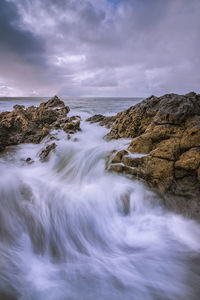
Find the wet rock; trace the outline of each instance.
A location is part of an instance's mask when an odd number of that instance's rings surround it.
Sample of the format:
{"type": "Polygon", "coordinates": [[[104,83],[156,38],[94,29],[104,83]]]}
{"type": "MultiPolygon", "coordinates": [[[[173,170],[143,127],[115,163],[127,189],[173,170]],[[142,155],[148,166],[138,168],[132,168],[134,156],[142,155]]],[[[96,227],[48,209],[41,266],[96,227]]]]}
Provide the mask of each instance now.
{"type": "Polygon", "coordinates": [[[49,145],[44,149],[40,152],[39,156],[41,161],[46,161],[48,159],[50,152],[52,152],[54,149],[55,151],[56,145],[57,144],[53,143],[49,145]]]}
{"type": "Polygon", "coordinates": [[[77,132],[75,131],[80,131],[80,120],[79,120],[75,122],[68,122],[64,124],[63,129],[66,133],[70,133],[71,134],[77,132]]]}
{"type": "Polygon", "coordinates": [[[200,199],[200,96],[193,92],[185,95],[168,94],[161,97],[152,96],[125,111],[118,113],[110,132],[107,136],[109,139],[126,138],[133,138],[127,150],[134,154],[137,153],[146,154],[146,156],[137,158],[122,152],[116,153],[113,162],[107,166],[109,170],[131,174],[130,169],[131,168],[133,175],[143,179],[152,187],[156,189],[162,195],[169,207],[173,208],[180,212],[187,211],[187,215],[200,215],[200,204],[198,199],[200,199]],[[180,203],[182,203],[183,210],[181,208],[180,203]],[[191,206],[187,203],[191,203],[191,206]]]}
{"type": "Polygon", "coordinates": [[[91,117],[86,120],[87,121],[91,123],[98,123],[98,121],[100,126],[105,126],[107,128],[111,128],[111,127],[113,124],[116,118],[116,116],[104,116],[100,114],[97,114],[91,117]]]}
{"type": "Polygon", "coordinates": [[[25,160],[27,164],[31,164],[35,161],[31,160],[33,159],[29,157],[27,158],[25,159],[27,160],[25,160]]]}
{"type": "Polygon", "coordinates": [[[69,111],[69,107],[65,106],[64,102],[60,100],[57,95],[46,102],[42,103],[37,107],[31,106],[26,109],[20,105],[15,105],[14,108],[15,110],[11,112],[6,112],[0,113],[0,151],[4,150],[6,146],[12,145],[16,145],[22,143],[40,143],[43,138],[49,135],[50,131],[54,129],[64,129],[68,133],[73,133],[80,129],[80,120],[76,115],[75,119],[78,120],[75,122],[71,119],[74,117],[67,118],[67,114],[69,111]],[[70,130],[66,128],[71,128],[70,130]]]}
{"type": "Polygon", "coordinates": [[[112,159],[112,163],[120,163],[122,161],[122,157],[127,154],[129,153],[125,150],[123,150],[116,153],[116,154],[112,159]]]}

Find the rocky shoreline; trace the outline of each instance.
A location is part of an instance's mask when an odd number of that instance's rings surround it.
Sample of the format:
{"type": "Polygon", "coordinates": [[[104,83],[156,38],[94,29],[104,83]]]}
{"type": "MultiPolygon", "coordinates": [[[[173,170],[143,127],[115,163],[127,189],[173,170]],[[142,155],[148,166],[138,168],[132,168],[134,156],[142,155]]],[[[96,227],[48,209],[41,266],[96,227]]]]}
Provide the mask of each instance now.
{"type": "MultiPolygon", "coordinates": [[[[129,177],[141,179],[151,188],[152,188],[161,196],[166,207],[176,212],[196,218],[200,218],[200,96],[192,92],[185,95],[168,94],[160,97],[151,96],[140,103],[114,116],[95,115],[86,120],[89,122],[96,123],[111,129],[105,137],[107,140],[125,138],[130,139],[130,143],[127,148],[118,152],[114,151],[108,154],[108,158],[106,164],[106,169],[111,172],[126,173],[129,177]]],[[[44,137],[49,136],[51,140],[55,139],[51,135],[51,131],[61,129],[65,131],[67,135],[66,139],[70,139],[70,135],[80,130],[81,117],[77,116],[67,117],[70,109],[56,96],[46,102],[42,103],[37,107],[32,106],[27,108],[15,104],[13,112],[4,112],[0,113],[0,151],[4,151],[7,146],[16,145],[22,143],[40,143],[44,137]]],[[[40,156],[41,161],[46,161],[50,152],[55,150],[56,144],[52,142],[41,151],[40,156]]],[[[27,158],[27,163],[32,163],[31,158],[27,158]]]]}
{"type": "Polygon", "coordinates": [[[66,117],[70,110],[68,106],[65,106],[64,102],[60,100],[57,96],[55,96],[46,102],[42,103],[37,107],[31,106],[26,109],[21,105],[15,105],[13,111],[9,112],[4,112],[0,113],[0,151],[3,151],[7,146],[16,145],[23,143],[40,143],[43,139],[45,137],[50,134],[51,130],[58,129],[62,129],[68,134],[68,138],[70,138],[70,134],[74,133],[78,130],[80,130],[80,117],[78,116],[66,117]]]}
{"type": "Polygon", "coordinates": [[[107,125],[112,128],[106,138],[108,139],[131,138],[131,143],[127,148],[121,151],[110,154],[107,163],[107,169],[113,172],[124,173],[143,180],[152,188],[161,195],[166,206],[173,211],[189,216],[200,218],[200,96],[192,92],[185,95],[169,94],[159,97],[152,96],[144,100],[140,103],[112,117],[99,117],[100,120],[95,116],[87,120],[91,122],[100,121],[100,125],[107,125]]]}

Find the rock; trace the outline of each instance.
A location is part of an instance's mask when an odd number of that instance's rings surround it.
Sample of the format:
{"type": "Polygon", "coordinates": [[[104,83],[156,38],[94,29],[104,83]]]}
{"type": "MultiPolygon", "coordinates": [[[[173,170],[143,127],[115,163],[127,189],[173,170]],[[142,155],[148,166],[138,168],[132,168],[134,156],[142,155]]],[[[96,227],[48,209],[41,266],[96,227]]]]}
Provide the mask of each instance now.
{"type": "Polygon", "coordinates": [[[17,104],[13,106],[13,109],[16,110],[21,110],[25,109],[25,106],[23,105],[17,105],[17,104]]]}
{"type": "Polygon", "coordinates": [[[127,138],[134,138],[142,134],[146,131],[148,125],[152,123],[159,125],[180,125],[190,118],[190,119],[196,115],[200,115],[200,95],[193,93],[187,95],[183,95],[169,94],[159,97],[152,96],[144,100],[140,103],[132,107],[125,111],[119,113],[115,116],[116,120],[108,136],[108,137],[113,138],[118,138],[122,137],[127,138]]]}
{"type": "Polygon", "coordinates": [[[155,149],[150,152],[150,155],[154,157],[162,158],[173,161],[177,159],[180,153],[180,139],[178,138],[173,138],[175,137],[168,139],[167,139],[160,142],[156,144],[155,149]]]}
{"type": "Polygon", "coordinates": [[[55,151],[56,145],[57,144],[53,143],[49,145],[47,145],[47,147],[40,152],[39,156],[41,161],[46,161],[48,159],[50,152],[52,152],[54,149],[55,151]]]}
{"type": "Polygon", "coordinates": [[[63,107],[67,109],[67,113],[68,112],[70,111],[69,107],[66,107],[63,101],[62,101],[56,96],[53,97],[49,100],[46,102],[41,104],[42,106],[51,107],[55,107],[53,108],[58,107],[63,107]]]}
{"type": "Polygon", "coordinates": [[[60,100],[57,95],[46,102],[42,103],[37,107],[31,106],[26,109],[20,105],[15,105],[14,108],[15,110],[11,112],[6,112],[0,113],[0,151],[3,151],[7,146],[12,145],[16,145],[22,143],[40,143],[42,139],[48,135],[52,129],[59,129],[65,127],[65,131],[68,132],[67,127],[71,127],[70,133],[76,132],[76,130],[80,130],[80,121],[77,116],[75,117],[77,121],[75,122],[71,119],[74,117],[67,118],[66,114],[69,112],[69,107],[65,106],[64,102],[60,100]]]}
{"type": "Polygon", "coordinates": [[[197,171],[197,177],[200,182],[200,166],[197,171]]]}
{"type": "Polygon", "coordinates": [[[153,143],[149,135],[142,134],[142,135],[135,138],[132,141],[128,148],[131,153],[149,153],[151,150],[153,146],[153,143]]]}
{"type": "Polygon", "coordinates": [[[70,133],[70,134],[74,133],[78,130],[79,132],[80,128],[80,120],[79,120],[75,122],[68,122],[64,124],[63,129],[66,133],[70,133]]]}
{"type": "Polygon", "coordinates": [[[34,161],[29,157],[27,158],[25,159],[27,160],[25,160],[27,164],[32,164],[34,161]]]}
{"type": "Polygon", "coordinates": [[[126,154],[127,154],[129,153],[125,150],[124,150],[117,152],[117,153],[112,159],[112,163],[120,163],[122,161],[122,157],[126,154]]]}
{"type": "Polygon", "coordinates": [[[105,126],[107,128],[111,128],[111,127],[113,124],[116,118],[116,116],[104,116],[100,114],[97,114],[85,120],[91,123],[98,123],[98,121],[100,126],[105,126]]]}
{"type": "Polygon", "coordinates": [[[104,118],[104,116],[100,114],[97,114],[93,116],[88,118],[88,119],[85,120],[89,122],[92,123],[96,123],[102,121],[104,118]]]}
{"type": "Polygon", "coordinates": [[[146,154],[146,156],[140,157],[134,157],[122,151],[116,153],[113,160],[107,165],[107,169],[109,170],[131,174],[146,181],[152,187],[158,191],[163,197],[167,206],[176,211],[192,216],[200,215],[200,176],[200,96],[192,92],[185,95],[168,94],[160,97],[152,96],[125,111],[118,113],[115,117],[115,121],[107,137],[108,139],[127,138],[133,138],[128,148],[129,153],[137,153],[146,154]]]}
{"type": "Polygon", "coordinates": [[[200,147],[196,147],[198,148],[192,148],[189,150],[183,153],[175,163],[175,168],[181,168],[187,170],[196,170],[199,168],[200,164],[200,147]]]}
{"type": "Polygon", "coordinates": [[[184,150],[189,149],[192,147],[200,147],[200,116],[196,116],[196,118],[189,119],[189,120],[185,122],[185,126],[186,130],[183,133],[180,143],[180,147],[184,150]]]}

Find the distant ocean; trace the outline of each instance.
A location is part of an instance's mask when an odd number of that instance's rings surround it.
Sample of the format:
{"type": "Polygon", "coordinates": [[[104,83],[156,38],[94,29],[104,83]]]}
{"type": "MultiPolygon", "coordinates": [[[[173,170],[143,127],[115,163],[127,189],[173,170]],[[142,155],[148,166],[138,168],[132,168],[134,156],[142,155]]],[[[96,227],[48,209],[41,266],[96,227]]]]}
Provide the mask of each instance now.
{"type": "MultiPolygon", "coordinates": [[[[87,98],[76,98],[60,97],[70,108],[72,110],[84,112],[91,114],[95,114],[99,113],[104,114],[114,114],[118,112],[126,109],[134,105],[142,100],[142,98],[135,97],[131,98],[112,98],[108,97],[100,98],[91,97],[87,98]]],[[[13,105],[18,104],[23,105],[27,107],[31,105],[35,105],[36,106],[50,98],[46,97],[0,97],[0,111],[8,111],[12,110],[13,105]]]]}

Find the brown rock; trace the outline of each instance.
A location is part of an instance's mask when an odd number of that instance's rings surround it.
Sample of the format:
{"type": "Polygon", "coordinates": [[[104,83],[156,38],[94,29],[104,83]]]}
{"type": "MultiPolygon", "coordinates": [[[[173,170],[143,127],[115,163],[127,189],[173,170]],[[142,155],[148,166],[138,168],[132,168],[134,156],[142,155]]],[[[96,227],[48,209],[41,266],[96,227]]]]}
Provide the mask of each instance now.
{"type": "Polygon", "coordinates": [[[197,177],[200,182],[200,166],[197,171],[197,177]]]}
{"type": "Polygon", "coordinates": [[[193,147],[200,147],[200,115],[199,118],[196,120],[190,120],[185,123],[186,129],[183,134],[180,144],[181,149],[189,149],[193,147]]]}
{"type": "Polygon", "coordinates": [[[74,129],[70,130],[74,133],[76,130],[80,130],[80,120],[74,122],[65,116],[69,112],[69,108],[56,96],[48,101],[40,104],[39,107],[30,106],[25,110],[23,106],[17,105],[14,106],[14,111],[10,112],[6,112],[0,113],[0,151],[4,150],[6,146],[19,144],[20,143],[39,143],[43,138],[49,134],[50,130],[70,126],[74,129]]]}
{"type": "Polygon", "coordinates": [[[67,133],[74,133],[78,130],[80,130],[80,120],[79,120],[75,122],[70,122],[70,121],[65,123],[63,127],[63,130],[67,133]]]}
{"type": "Polygon", "coordinates": [[[156,144],[155,149],[150,152],[150,155],[154,157],[158,157],[167,159],[172,160],[176,160],[179,155],[180,149],[180,145],[179,147],[180,141],[180,139],[178,138],[169,138],[171,139],[163,140],[160,143],[156,144]]]}
{"type": "Polygon", "coordinates": [[[173,162],[169,161],[165,159],[157,158],[149,156],[147,156],[142,159],[142,164],[140,164],[139,168],[139,172],[142,176],[142,178],[146,179],[150,185],[154,187],[158,187],[161,192],[164,192],[169,187],[171,182],[173,179],[173,162]]]}
{"type": "Polygon", "coordinates": [[[179,160],[177,160],[175,164],[175,168],[181,168],[187,170],[196,170],[199,168],[200,164],[200,147],[196,148],[192,148],[189,150],[183,153],[179,158],[179,160]]]}
{"type": "Polygon", "coordinates": [[[116,120],[108,136],[111,138],[129,137],[134,138],[144,133],[149,125],[153,123],[157,125],[167,125],[165,124],[176,126],[183,124],[187,119],[191,118],[196,115],[200,115],[200,95],[196,95],[195,93],[189,93],[191,94],[183,95],[169,94],[159,97],[152,96],[144,100],[140,103],[132,107],[125,111],[121,112],[116,115],[116,120]]]}
{"type": "Polygon", "coordinates": [[[128,149],[132,153],[143,153],[145,154],[150,152],[153,146],[152,140],[148,134],[143,134],[133,139],[128,149]]]}
{"type": "Polygon", "coordinates": [[[96,123],[100,122],[99,125],[101,126],[105,126],[107,128],[111,128],[111,127],[113,124],[116,118],[116,116],[104,116],[100,114],[97,114],[91,117],[86,120],[87,121],[91,123],[96,123]]]}
{"type": "MultiPolygon", "coordinates": [[[[133,138],[128,148],[131,153],[145,153],[149,155],[135,158],[126,154],[121,156],[117,152],[114,162],[121,163],[121,167],[114,167],[122,172],[129,174],[131,168],[133,175],[143,179],[151,186],[155,188],[163,195],[166,205],[176,211],[183,212],[188,215],[200,215],[200,183],[200,96],[193,92],[185,95],[168,94],[161,97],[152,96],[125,111],[118,113],[110,132],[106,138],[133,138]],[[182,200],[182,208],[180,204],[182,200]]],[[[111,164],[108,169],[113,167],[111,160],[111,164]]]]}
{"type": "Polygon", "coordinates": [[[126,150],[124,150],[117,152],[117,153],[112,159],[112,163],[120,163],[122,161],[122,157],[128,153],[126,150]]]}

